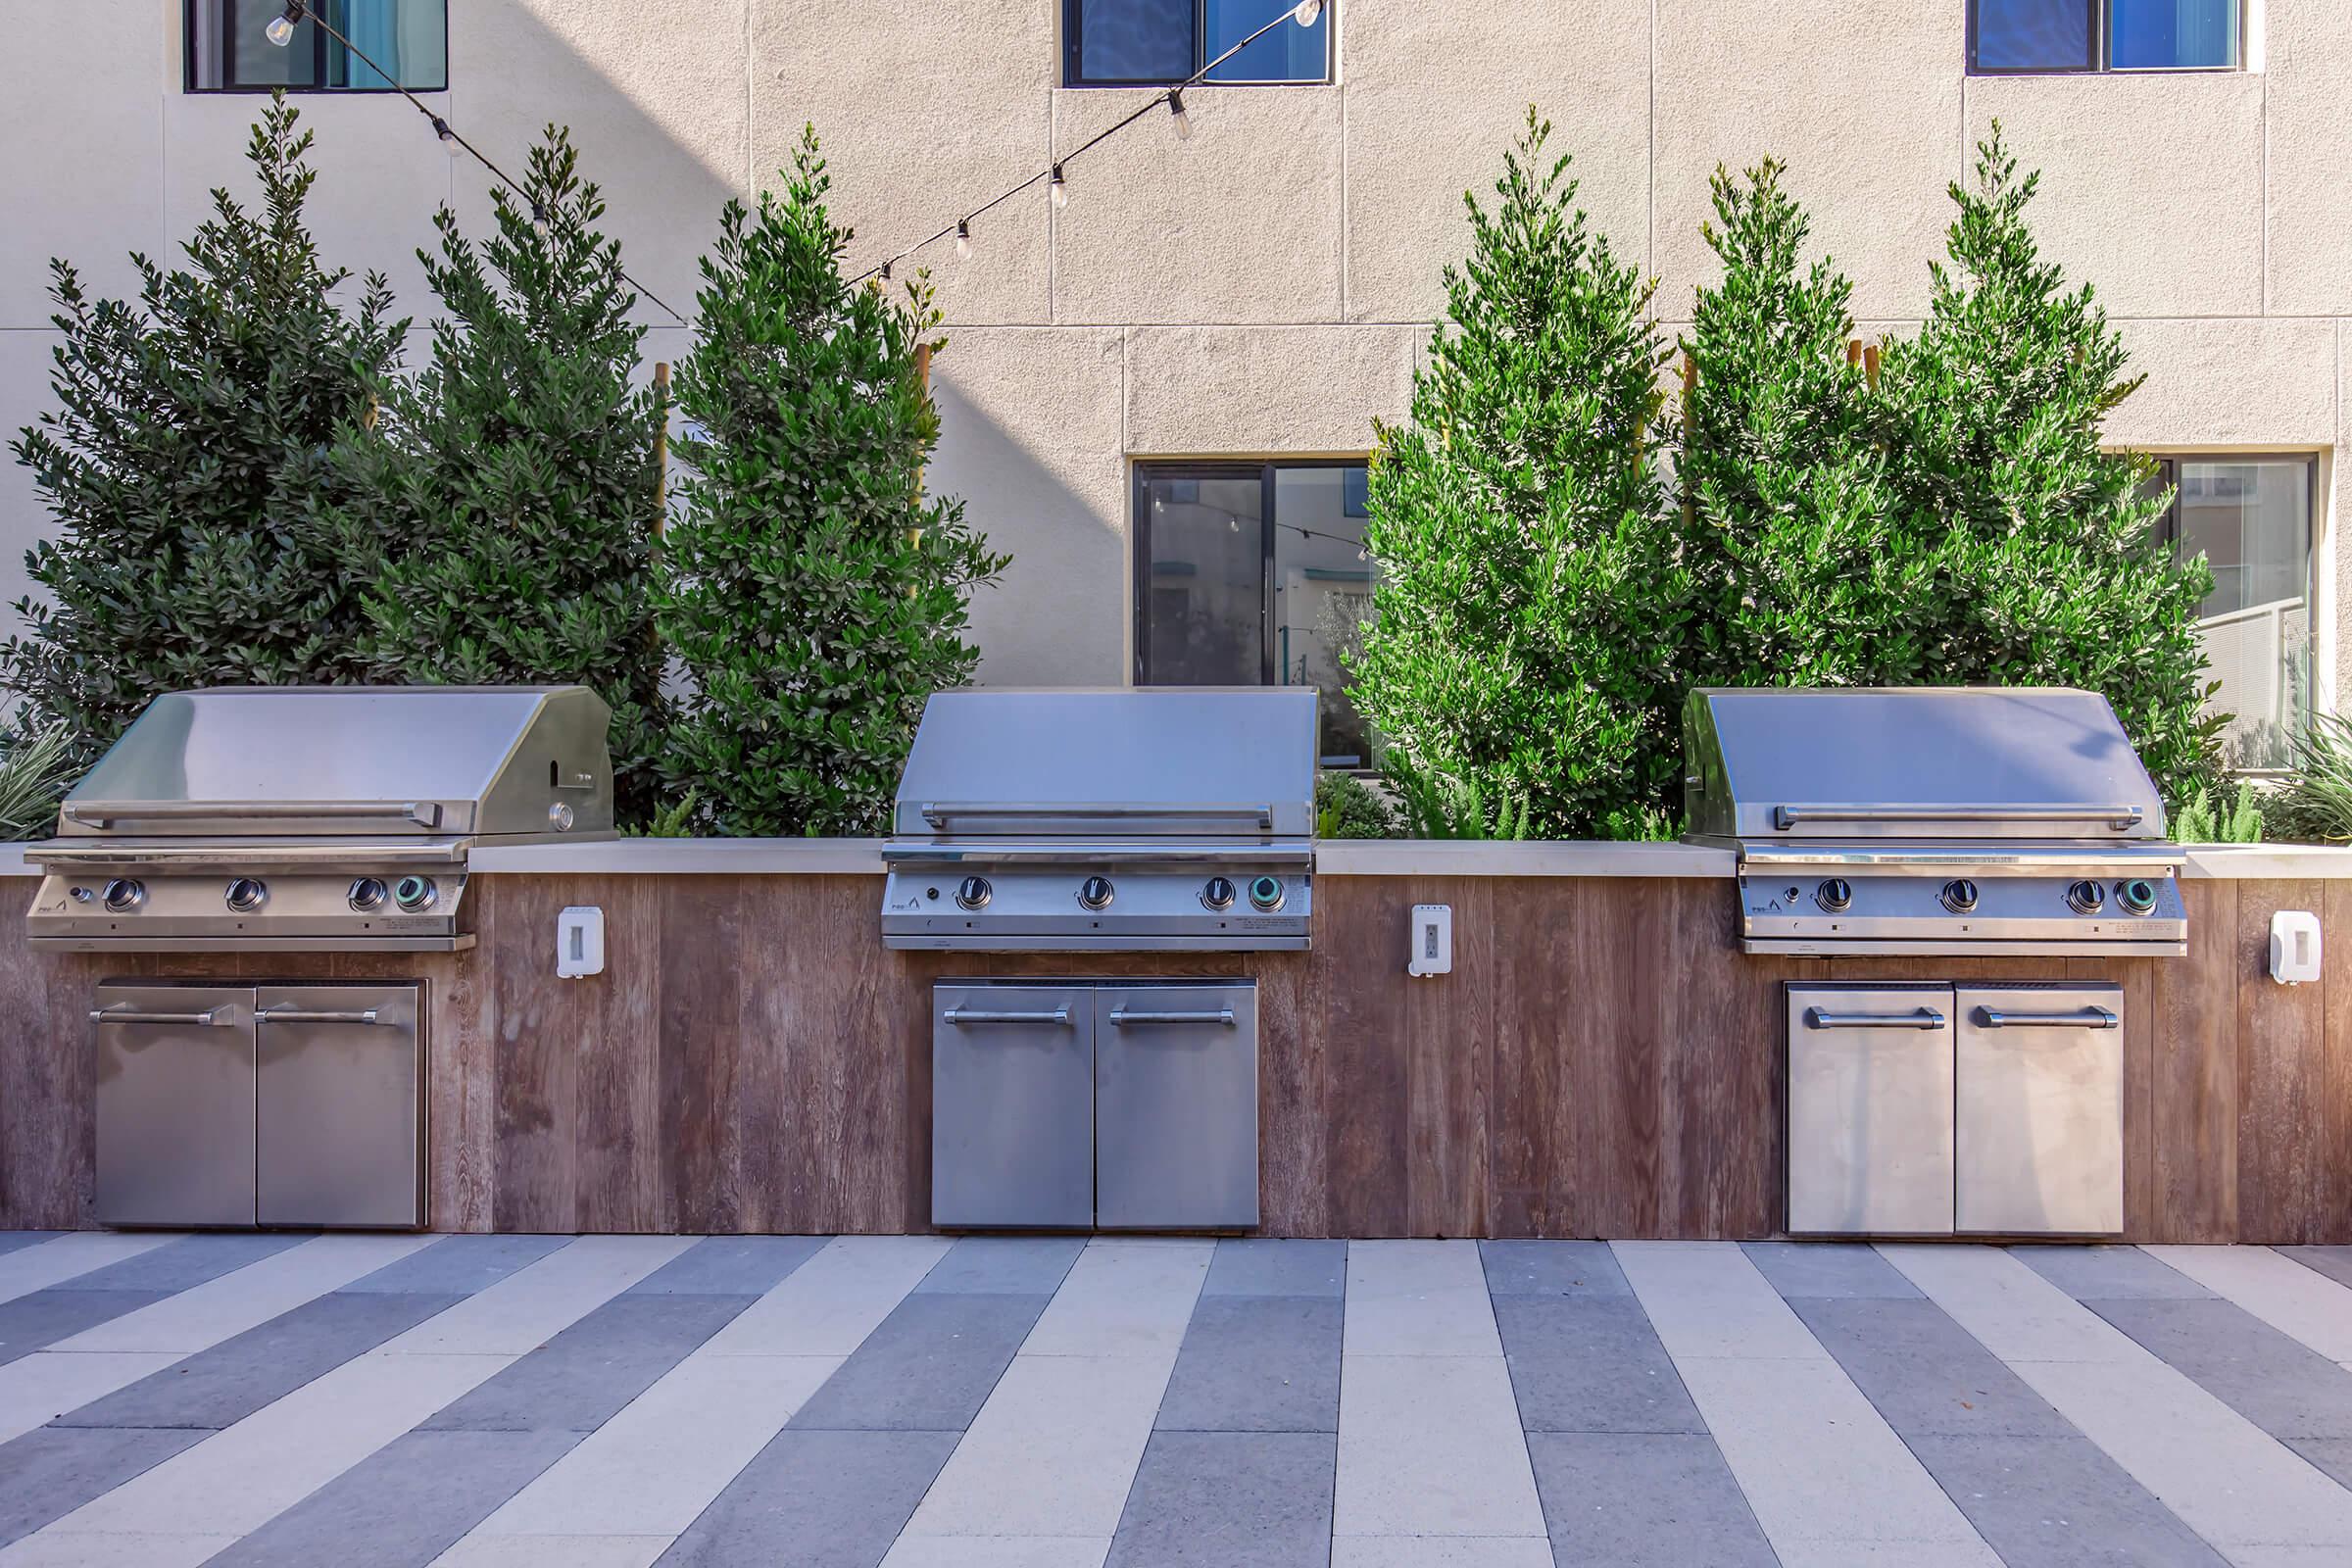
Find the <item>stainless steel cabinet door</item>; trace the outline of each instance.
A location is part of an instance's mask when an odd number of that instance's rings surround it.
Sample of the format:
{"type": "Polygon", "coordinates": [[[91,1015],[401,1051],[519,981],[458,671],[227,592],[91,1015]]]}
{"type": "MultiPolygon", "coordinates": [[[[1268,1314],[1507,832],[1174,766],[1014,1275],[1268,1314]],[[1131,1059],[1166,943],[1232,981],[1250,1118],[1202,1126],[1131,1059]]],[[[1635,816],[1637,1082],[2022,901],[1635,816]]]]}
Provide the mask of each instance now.
{"type": "Polygon", "coordinates": [[[1097,993],[1097,1224],[1103,1229],[1241,1229],[1258,1223],[1257,1013],[1254,982],[1106,988],[1097,993]]]}
{"type": "Polygon", "coordinates": [[[144,986],[110,983],[95,988],[92,1015],[96,1059],[96,1173],[94,1214],[107,1225],[247,1226],[255,1224],[255,992],[240,988],[144,986]]]}
{"type": "Polygon", "coordinates": [[[421,1024],[416,985],[303,986],[259,988],[255,1015],[258,1035],[257,1216],[263,1225],[411,1228],[422,1224],[421,1024]]]}
{"type": "Polygon", "coordinates": [[[1788,1230],[1796,1234],[1947,1235],[1953,1231],[1953,992],[1946,986],[1791,986],[1788,988],[1788,1230]]]}
{"type": "Polygon", "coordinates": [[[1084,987],[997,986],[941,982],[934,986],[932,1222],[944,1228],[1090,1228],[1094,1219],[1095,1067],[1093,992],[1084,987]]]}
{"type": "Polygon", "coordinates": [[[2121,989],[2102,985],[1962,987],[1957,991],[1957,1229],[1965,1234],[2109,1235],[2123,1230],[2123,1041],[2121,989]]]}

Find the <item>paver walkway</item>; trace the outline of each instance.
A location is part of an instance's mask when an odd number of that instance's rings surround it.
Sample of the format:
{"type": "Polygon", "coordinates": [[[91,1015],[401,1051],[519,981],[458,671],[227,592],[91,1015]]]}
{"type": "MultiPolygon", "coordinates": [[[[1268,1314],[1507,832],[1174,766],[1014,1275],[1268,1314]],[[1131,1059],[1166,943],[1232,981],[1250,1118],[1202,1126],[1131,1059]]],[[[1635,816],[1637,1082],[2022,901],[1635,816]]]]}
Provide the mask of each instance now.
{"type": "Polygon", "coordinates": [[[2267,1568],[2352,1564],[2352,1249],[1993,1248],[1796,1245],[855,1238],[0,1235],[0,1565],[573,1568],[760,1564],[760,1568],[1537,1568],[1541,1565],[2240,1565],[2267,1568]]]}

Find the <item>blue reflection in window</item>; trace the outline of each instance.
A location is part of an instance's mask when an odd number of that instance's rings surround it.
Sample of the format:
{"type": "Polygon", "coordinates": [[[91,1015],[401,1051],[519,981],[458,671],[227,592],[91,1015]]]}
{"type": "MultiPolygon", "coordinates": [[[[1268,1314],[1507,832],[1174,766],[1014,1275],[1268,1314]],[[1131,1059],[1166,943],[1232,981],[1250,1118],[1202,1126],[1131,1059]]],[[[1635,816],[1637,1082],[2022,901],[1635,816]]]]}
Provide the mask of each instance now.
{"type": "Polygon", "coordinates": [[[1975,24],[1972,54],[1973,69],[1985,72],[2055,72],[2091,70],[2092,7],[2098,0],[1975,0],[1975,24]]]}
{"type": "MultiPolygon", "coordinates": [[[[1321,81],[1327,79],[1328,18],[1331,9],[1328,5],[1311,26],[1283,25],[1267,32],[1210,74],[1210,81],[1321,81]]],[[[1204,0],[1205,33],[1203,63],[1216,58],[1244,38],[1293,8],[1296,0],[1204,0]]]]}
{"type": "Polygon", "coordinates": [[[2227,68],[2236,65],[2239,28],[2236,0],[2110,0],[2109,67],[2118,70],[2227,68]]]}
{"type": "Polygon", "coordinates": [[[1192,0],[1080,0],[1078,7],[1079,79],[1090,82],[1181,82],[1195,70],[1192,0]]]}

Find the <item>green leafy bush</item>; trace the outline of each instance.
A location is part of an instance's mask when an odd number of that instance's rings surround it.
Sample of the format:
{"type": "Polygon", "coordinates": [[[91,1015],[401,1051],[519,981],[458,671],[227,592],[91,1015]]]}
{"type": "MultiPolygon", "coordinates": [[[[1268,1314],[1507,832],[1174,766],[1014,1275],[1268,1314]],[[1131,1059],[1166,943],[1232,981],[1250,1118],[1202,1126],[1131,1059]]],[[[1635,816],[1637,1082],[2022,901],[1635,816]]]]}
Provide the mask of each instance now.
{"type": "Polygon", "coordinates": [[[980,655],[965,639],[970,588],[995,579],[1005,564],[964,520],[961,501],[924,498],[920,473],[938,439],[938,416],[921,379],[919,355],[938,320],[926,279],[917,278],[900,303],[875,286],[847,286],[838,265],[851,234],[827,215],[828,180],[813,130],[806,130],[781,198],[762,192],[756,214],[730,202],[715,253],[704,259],[695,348],[678,369],[677,402],[697,433],[680,443],[683,511],[665,537],[659,624],[689,677],[662,767],[673,790],[698,792],[717,832],[747,835],[870,833],[885,826],[898,775],[928,694],[969,680],[980,655]]]}
{"type": "Polygon", "coordinates": [[[1493,212],[1466,196],[1474,243],[1467,263],[1445,270],[1448,307],[1415,380],[1409,422],[1379,429],[1380,450],[1370,470],[1366,548],[1379,561],[1371,618],[1348,664],[1351,699],[1383,735],[1399,788],[1445,823],[1457,814],[1446,801],[1510,801],[1523,828],[1555,837],[1591,833],[1615,810],[1670,803],[1679,781],[1677,663],[1686,583],[1663,516],[1658,381],[1667,352],[1649,313],[1653,286],[1588,226],[1565,157],[1544,154],[1550,127],[1530,111],[1525,134],[1506,156],[1493,212]]]}
{"type": "Polygon", "coordinates": [[[21,840],[45,836],[54,826],[58,806],[81,771],[76,756],[74,731],[60,721],[32,731],[13,734],[0,747],[0,840],[21,840]]]}
{"type": "Polygon", "coordinates": [[[1394,811],[1371,785],[1353,774],[1336,771],[1318,772],[1315,794],[1318,837],[1340,839],[1382,839],[1396,836],[1396,823],[1394,811]]]}
{"type": "Polygon", "coordinates": [[[1425,839],[1479,840],[1523,840],[1531,837],[1531,815],[1527,798],[1513,794],[1490,795],[1478,780],[1419,766],[1401,759],[1393,759],[1392,776],[1396,786],[1407,837],[1425,839]]]}
{"type": "Polygon", "coordinates": [[[2278,836],[2327,843],[2352,842],[2352,721],[2333,713],[2313,713],[2310,729],[2296,740],[2294,768],[2271,797],[2266,814],[2278,836]]]}
{"type": "Polygon", "coordinates": [[[331,455],[338,433],[367,419],[372,391],[395,362],[409,322],[394,318],[383,277],[369,273],[350,311],[336,297],[349,272],[326,268],[304,222],[313,138],[280,96],[253,129],[247,153],[260,187],[260,208],[251,211],[222,189],[184,249],[186,267],[169,270],[136,254],[137,302],[91,300],[70,264],[51,263],[59,331],[51,382],[56,405],[11,444],[54,519],[55,536],[27,553],[27,571],[43,595],[17,603],[26,629],[0,646],[0,686],[24,699],[29,724],[66,724],[81,761],[105,748],[157,693],[205,685],[353,681],[366,675],[349,638],[369,569],[350,556],[332,519],[349,480],[331,455]]]}
{"type": "Polygon", "coordinates": [[[2249,844],[2262,842],[2265,835],[2265,809],[2261,789],[2250,780],[2239,780],[2232,798],[2217,787],[2199,786],[2169,814],[2172,840],[2186,844],[2249,844]]]}
{"type": "Polygon", "coordinates": [[[372,574],[355,653],[373,681],[428,684],[582,683],[612,706],[617,807],[623,820],[640,820],[654,809],[662,655],[654,631],[650,575],[660,502],[655,441],[663,413],[637,379],[644,329],[628,318],[636,297],[621,274],[620,246],[596,230],[605,209],[596,186],[583,180],[568,133],[552,126],[529,154],[521,197],[494,190],[495,232],[477,245],[447,206],[436,215],[440,254],[418,253],[444,315],[433,324],[434,357],[418,375],[385,386],[383,419],[371,430],[350,432],[341,452],[355,497],[343,512],[348,552],[372,574]]]}

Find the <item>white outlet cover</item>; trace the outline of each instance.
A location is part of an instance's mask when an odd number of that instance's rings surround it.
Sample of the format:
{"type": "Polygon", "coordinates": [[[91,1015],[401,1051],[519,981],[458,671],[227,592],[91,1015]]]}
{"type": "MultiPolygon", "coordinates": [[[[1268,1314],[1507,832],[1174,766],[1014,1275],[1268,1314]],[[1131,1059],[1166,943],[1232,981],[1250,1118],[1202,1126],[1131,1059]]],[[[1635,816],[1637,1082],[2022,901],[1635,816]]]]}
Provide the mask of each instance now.
{"type": "Polygon", "coordinates": [[[2270,930],[2270,972],[2273,979],[2281,984],[2312,983],[2320,978],[2322,957],[2322,937],[2320,921],[2314,912],[2299,910],[2279,910],[2273,913],[2270,930]]]}
{"type": "Polygon", "coordinates": [[[1427,977],[1449,973],[1452,966],[1452,918],[1450,906],[1440,905],[1418,905],[1412,910],[1411,948],[1408,959],[1408,976],[1427,977]]]}
{"type": "Polygon", "coordinates": [[[560,912],[557,931],[556,974],[560,978],[577,978],[601,974],[606,964],[605,917],[600,906],[567,906],[560,912]]]}

